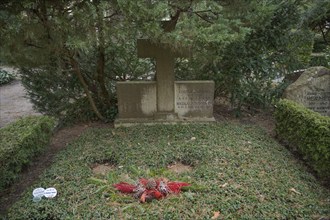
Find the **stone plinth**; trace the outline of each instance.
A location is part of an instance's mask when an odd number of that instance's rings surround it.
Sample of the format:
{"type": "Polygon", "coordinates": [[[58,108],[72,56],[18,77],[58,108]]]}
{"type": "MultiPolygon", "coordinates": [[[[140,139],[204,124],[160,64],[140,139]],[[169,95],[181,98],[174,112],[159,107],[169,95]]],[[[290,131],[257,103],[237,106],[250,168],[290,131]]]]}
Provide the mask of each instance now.
{"type": "Polygon", "coordinates": [[[324,67],[313,67],[304,71],[301,75],[295,82],[288,86],[284,93],[283,97],[292,100],[301,104],[308,108],[325,116],[330,116],[330,70],[324,67]]]}
{"type": "MultiPolygon", "coordinates": [[[[174,81],[174,110],[172,113],[166,112],[165,113],[157,111],[157,90],[156,82],[131,81],[129,82],[121,82],[117,83],[117,90],[119,115],[115,122],[115,127],[126,126],[131,126],[137,124],[143,124],[147,125],[160,123],[165,124],[196,122],[210,122],[215,121],[213,115],[214,85],[214,81],[174,81]]],[[[167,104],[166,99],[160,101],[165,107],[167,104]]]]}

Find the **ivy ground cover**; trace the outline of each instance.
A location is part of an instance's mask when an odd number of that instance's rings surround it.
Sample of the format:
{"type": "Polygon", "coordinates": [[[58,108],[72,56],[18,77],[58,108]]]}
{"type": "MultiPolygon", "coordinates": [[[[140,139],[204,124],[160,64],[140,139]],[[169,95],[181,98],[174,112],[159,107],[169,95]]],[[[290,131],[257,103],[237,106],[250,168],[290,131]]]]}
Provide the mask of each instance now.
{"type": "Polygon", "coordinates": [[[261,129],[253,126],[217,123],[204,125],[169,125],[112,129],[108,128],[91,129],[59,154],[54,165],[46,171],[35,185],[27,190],[23,198],[11,208],[8,215],[8,219],[199,219],[322,219],[330,216],[330,193],[326,188],[322,187],[304,165],[292,156],[290,152],[271,138],[261,129]],[[189,182],[192,186],[177,195],[171,195],[161,200],[154,200],[149,203],[141,203],[130,195],[120,194],[111,185],[121,181],[133,183],[142,177],[147,178],[166,178],[170,180],[189,182]],[[39,202],[32,202],[32,190],[37,187],[55,187],[59,193],[52,199],[43,199],[39,202]],[[109,168],[103,175],[94,173],[92,168],[96,164],[106,164],[109,168]],[[173,172],[169,167],[176,163],[180,163],[191,167],[181,172],[173,172]]]}

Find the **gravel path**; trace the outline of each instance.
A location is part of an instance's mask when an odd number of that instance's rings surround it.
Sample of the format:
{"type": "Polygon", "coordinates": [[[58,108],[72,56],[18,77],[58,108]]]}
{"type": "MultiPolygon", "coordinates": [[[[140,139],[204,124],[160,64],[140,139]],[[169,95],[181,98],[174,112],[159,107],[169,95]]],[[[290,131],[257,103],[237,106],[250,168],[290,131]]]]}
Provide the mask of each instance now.
{"type": "Polygon", "coordinates": [[[3,127],[9,123],[14,121],[24,116],[32,115],[36,115],[40,114],[33,110],[32,103],[25,97],[26,91],[18,79],[8,84],[0,86],[0,127],[3,127]]]}

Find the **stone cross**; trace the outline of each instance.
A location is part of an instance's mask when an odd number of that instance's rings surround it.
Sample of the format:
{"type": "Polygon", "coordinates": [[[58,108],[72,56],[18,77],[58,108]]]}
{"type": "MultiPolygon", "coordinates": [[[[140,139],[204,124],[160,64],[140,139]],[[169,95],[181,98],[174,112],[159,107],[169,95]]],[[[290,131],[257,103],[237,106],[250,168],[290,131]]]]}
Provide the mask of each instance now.
{"type": "MultiPolygon", "coordinates": [[[[154,58],[156,62],[156,81],[135,81],[117,82],[116,87],[118,102],[118,116],[114,123],[115,127],[130,126],[137,124],[170,123],[185,122],[189,121],[208,122],[216,121],[213,116],[214,81],[175,81],[174,69],[175,65],[175,58],[180,57],[189,57],[190,51],[186,49],[178,48],[174,48],[177,50],[172,50],[173,46],[168,44],[158,43],[148,39],[138,39],[137,43],[138,57],[143,58],[154,58]]],[[[175,27],[176,20],[161,22],[164,32],[171,32],[175,27]]]]}
{"type": "Polygon", "coordinates": [[[143,58],[156,58],[156,86],[157,96],[157,113],[155,114],[155,118],[160,119],[176,118],[177,116],[174,110],[174,85],[175,77],[174,73],[175,57],[188,57],[184,52],[173,52],[167,45],[163,44],[156,44],[152,42],[148,39],[138,39],[137,44],[138,53],[138,57],[143,58]]]}

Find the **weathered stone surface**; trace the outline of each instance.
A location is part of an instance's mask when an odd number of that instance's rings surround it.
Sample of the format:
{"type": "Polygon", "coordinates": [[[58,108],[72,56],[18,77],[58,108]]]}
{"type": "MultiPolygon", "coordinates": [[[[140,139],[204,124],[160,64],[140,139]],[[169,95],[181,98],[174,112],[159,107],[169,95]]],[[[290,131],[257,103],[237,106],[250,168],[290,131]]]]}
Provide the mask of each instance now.
{"type": "Polygon", "coordinates": [[[150,82],[133,81],[127,82],[121,82],[117,83],[117,87],[118,107],[119,113],[118,117],[115,121],[115,127],[126,126],[131,126],[137,124],[152,124],[161,123],[163,124],[172,123],[201,122],[215,121],[213,115],[213,107],[214,85],[214,81],[181,81],[175,82],[174,67],[176,57],[186,56],[188,54],[182,50],[175,52],[169,49],[168,45],[162,44],[155,44],[149,40],[145,39],[140,39],[137,44],[138,48],[138,56],[142,58],[150,57],[156,59],[156,81],[150,82]]]}
{"type": "Polygon", "coordinates": [[[284,93],[283,97],[297,102],[302,104],[308,108],[314,111],[318,112],[322,115],[330,117],[330,70],[324,67],[313,67],[308,69],[303,73],[301,75],[295,82],[288,86],[284,93]]]}
{"type": "Polygon", "coordinates": [[[160,119],[165,119],[169,118],[176,117],[176,114],[174,114],[174,80],[175,78],[174,73],[175,57],[184,57],[185,55],[184,53],[176,52],[171,51],[168,45],[162,44],[156,44],[151,41],[147,39],[138,39],[137,43],[138,53],[138,57],[143,58],[156,58],[156,73],[157,97],[157,111],[159,114],[159,116],[155,116],[160,119]]]}
{"type": "Polygon", "coordinates": [[[154,114],[157,110],[156,102],[156,82],[142,81],[131,81],[127,82],[117,82],[117,90],[119,118],[123,119],[134,118],[153,118],[154,114]]]}
{"type": "MultiPolygon", "coordinates": [[[[157,89],[156,82],[138,81],[131,81],[127,82],[118,82],[117,85],[118,107],[119,111],[119,119],[123,119],[127,121],[126,119],[137,119],[138,121],[146,119],[157,120],[175,121],[184,120],[190,120],[198,121],[203,120],[210,121],[214,120],[213,115],[214,85],[214,81],[176,81],[174,90],[175,96],[175,107],[173,113],[165,112],[165,113],[157,111],[157,89]]],[[[166,99],[161,100],[166,106],[166,99]]]]}
{"type": "Polygon", "coordinates": [[[214,89],[214,81],[175,81],[175,110],[178,114],[179,118],[213,118],[213,111],[214,89]]]}

